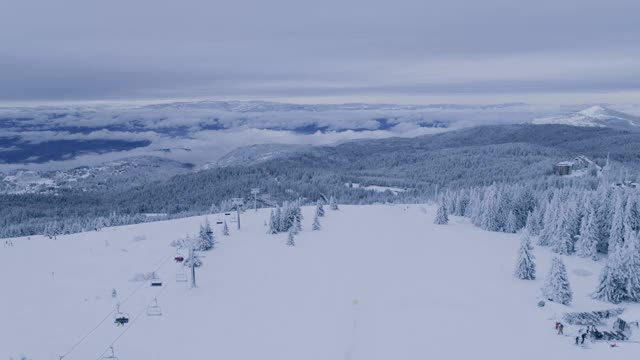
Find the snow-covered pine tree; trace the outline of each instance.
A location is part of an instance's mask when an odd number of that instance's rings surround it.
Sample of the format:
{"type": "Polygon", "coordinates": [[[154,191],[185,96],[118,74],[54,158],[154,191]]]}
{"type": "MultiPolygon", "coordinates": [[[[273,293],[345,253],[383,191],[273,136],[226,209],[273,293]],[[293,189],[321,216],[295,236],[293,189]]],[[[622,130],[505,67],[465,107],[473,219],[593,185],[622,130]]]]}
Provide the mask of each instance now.
{"type": "Polygon", "coordinates": [[[203,263],[201,259],[194,250],[193,253],[193,259],[191,256],[187,256],[184,261],[183,264],[185,267],[191,267],[192,263],[193,263],[195,267],[199,267],[202,266],[203,263]]]}
{"type": "Polygon", "coordinates": [[[198,242],[195,249],[199,251],[206,251],[214,248],[215,244],[215,239],[208,219],[205,219],[205,223],[202,225],[200,225],[200,229],[199,233],[198,242]]]}
{"type": "Polygon", "coordinates": [[[472,223],[477,226],[481,226],[482,193],[479,189],[475,188],[470,192],[469,203],[467,207],[466,212],[470,218],[472,223]]]}
{"type": "Polygon", "coordinates": [[[523,232],[524,233],[528,234],[530,236],[535,236],[535,222],[533,214],[533,212],[529,212],[525,225],[523,232]]]}
{"type": "Polygon", "coordinates": [[[615,201],[610,200],[615,198],[614,196],[612,187],[607,184],[602,184],[604,185],[599,187],[596,194],[593,199],[593,204],[595,211],[595,222],[597,226],[599,243],[598,244],[598,251],[602,253],[608,253],[608,244],[612,221],[614,205],[615,201]]]}
{"type": "Polygon", "coordinates": [[[524,232],[522,236],[517,258],[515,271],[514,275],[519,279],[526,280],[535,280],[536,271],[535,258],[531,251],[531,242],[528,233],[524,232]]]}
{"type": "Polygon", "coordinates": [[[627,296],[626,287],[626,280],[625,267],[621,255],[622,249],[617,249],[610,253],[604,266],[600,274],[598,286],[592,296],[593,298],[617,304],[625,300],[627,296]]]}
{"type": "Polygon", "coordinates": [[[551,245],[558,226],[558,214],[560,205],[559,196],[557,193],[554,193],[553,197],[546,206],[546,209],[543,220],[543,226],[540,232],[538,239],[538,245],[545,246],[551,245]]]}
{"type": "Polygon", "coordinates": [[[568,233],[570,240],[570,252],[573,252],[575,248],[575,243],[578,238],[580,227],[581,218],[583,217],[582,210],[578,206],[577,199],[576,197],[581,195],[577,194],[571,199],[567,199],[564,215],[563,221],[563,225],[568,233]]]}
{"type": "Polygon", "coordinates": [[[293,209],[295,216],[296,216],[302,221],[304,218],[301,208],[301,201],[299,198],[294,204],[294,211],[293,209]]]}
{"type": "Polygon", "coordinates": [[[570,224],[568,218],[568,211],[571,211],[566,207],[562,207],[559,212],[560,216],[557,220],[556,233],[552,240],[552,250],[558,254],[567,255],[573,253],[573,240],[570,233],[570,224]]]}
{"type": "Polygon", "coordinates": [[[291,247],[295,246],[295,235],[292,228],[288,233],[288,237],[287,240],[286,245],[291,247]]]}
{"type": "Polygon", "coordinates": [[[283,213],[283,209],[279,206],[277,206],[275,216],[277,233],[282,232],[287,230],[284,230],[285,226],[284,218],[283,213]]]}
{"type": "Polygon", "coordinates": [[[501,209],[502,202],[500,198],[500,194],[498,190],[497,185],[493,184],[485,190],[481,206],[480,214],[480,227],[489,231],[498,231],[502,230],[505,219],[501,218],[503,209],[501,209]]]}
{"type": "Polygon", "coordinates": [[[517,218],[514,210],[511,210],[508,215],[505,225],[505,232],[510,233],[516,233],[518,230],[517,218]]]}
{"type": "Polygon", "coordinates": [[[632,229],[628,229],[625,236],[625,244],[622,255],[623,259],[622,260],[623,264],[626,269],[625,273],[626,275],[626,293],[627,301],[636,302],[640,302],[640,245],[638,237],[632,229]]]}
{"type": "Polygon", "coordinates": [[[572,292],[568,278],[566,267],[559,257],[553,257],[552,264],[550,270],[545,280],[544,286],[542,290],[543,292],[543,296],[550,301],[552,301],[566,305],[570,304],[572,300],[572,292]]]}
{"type": "Polygon", "coordinates": [[[590,258],[594,260],[598,259],[597,247],[599,242],[598,235],[599,232],[597,226],[595,217],[596,217],[594,208],[590,208],[588,214],[583,218],[581,223],[579,239],[576,244],[576,254],[581,257],[586,258],[590,258]]]}
{"type": "Polygon", "coordinates": [[[526,232],[522,232],[522,234],[521,241],[526,242],[528,246],[529,250],[533,250],[533,248],[534,248],[532,243],[531,236],[526,232]]]}
{"type": "Polygon", "coordinates": [[[268,234],[274,234],[278,233],[278,227],[279,221],[276,217],[276,213],[272,210],[271,209],[268,227],[268,234]]]}
{"type": "Polygon", "coordinates": [[[449,213],[454,214],[456,210],[455,206],[456,202],[456,194],[454,193],[449,189],[447,189],[444,194],[440,202],[441,203],[445,205],[449,211],[449,213]]]}
{"type": "Polygon", "coordinates": [[[436,214],[434,221],[434,224],[445,225],[449,223],[448,212],[446,206],[443,202],[438,208],[436,214]]]}
{"type": "Polygon", "coordinates": [[[294,226],[293,224],[294,233],[297,234],[302,230],[302,223],[301,219],[299,215],[295,215],[294,220],[294,226]]]}
{"type": "Polygon", "coordinates": [[[298,205],[294,202],[288,202],[283,205],[283,227],[281,230],[282,232],[287,231],[292,228],[295,228],[296,224],[296,218],[301,217],[301,213],[298,205]]]}
{"type": "Polygon", "coordinates": [[[624,216],[624,200],[621,194],[618,194],[616,197],[612,218],[611,227],[609,235],[608,246],[608,252],[614,252],[618,249],[622,247],[624,243],[624,233],[625,229],[624,216]]]}
{"type": "Polygon", "coordinates": [[[469,195],[469,191],[465,189],[464,189],[459,192],[457,197],[456,198],[456,210],[455,215],[460,216],[464,216],[467,214],[468,210],[467,208],[470,201],[469,195]]]}
{"type": "Polygon", "coordinates": [[[333,196],[331,196],[330,199],[330,209],[333,210],[337,210],[339,209],[336,198],[333,196]]]}
{"type": "Polygon", "coordinates": [[[542,227],[543,211],[544,206],[541,205],[534,207],[533,212],[532,210],[527,218],[528,230],[527,230],[531,236],[538,236],[540,233],[542,227]]]}
{"type": "Polygon", "coordinates": [[[318,200],[316,204],[316,214],[318,217],[322,217],[326,214],[325,213],[322,202],[321,200],[318,200]]]}
{"type": "Polygon", "coordinates": [[[226,221],[226,219],[223,223],[223,230],[222,232],[224,236],[229,236],[229,230],[228,225],[226,221]]]}
{"type": "Polygon", "coordinates": [[[624,221],[626,225],[630,226],[633,231],[637,233],[640,229],[640,204],[638,201],[638,196],[635,194],[629,194],[625,208],[625,219],[624,221]]]}
{"type": "Polygon", "coordinates": [[[321,230],[321,225],[319,221],[319,216],[316,212],[316,214],[314,217],[313,223],[312,226],[312,230],[315,231],[321,230]]]}

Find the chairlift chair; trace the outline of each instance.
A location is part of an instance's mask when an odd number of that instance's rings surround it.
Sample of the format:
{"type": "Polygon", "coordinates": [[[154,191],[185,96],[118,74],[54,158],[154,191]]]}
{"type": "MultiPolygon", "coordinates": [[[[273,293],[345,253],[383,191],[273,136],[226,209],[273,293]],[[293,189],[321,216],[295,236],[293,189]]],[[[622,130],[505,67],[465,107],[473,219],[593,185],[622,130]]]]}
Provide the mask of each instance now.
{"type": "Polygon", "coordinates": [[[123,326],[128,323],[130,318],[128,313],[122,312],[120,310],[120,306],[118,303],[116,310],[114,318],[114,323],[118,326],[123,326]]]}
{"type": "Polygon", "coordinates": [[[162,285],[162,280],[154,273],[152,278],[150,281],[150,286],[153,287],[161,287],[162,285]]]}
{"type": "Polygon", "coordinates": [[[221,216],[218,216],[216,222],[216,224],[220,225],[223,224],[223,221],[221,216]]]}
{"type": "Polygon", "coordinates": [[[183,262],[185,258],[184,251],[180,249],[177,249],[176,253],[174,257],[174,261],[178,263],[182,263],[183,262]]]}
{"type": "Polygon", "coordinates": [[[112,346],[110,346],[103,357],[100,358],[103,360],[118,360],[118,357],[115,356],[114,350],[112,346]]]}
{"type": "Polygon", "coordinates": [[[153,303],[149,304],[146,310],[147,317],[148,316],[160,316],[162,315],[162,311],[158,304],[157,299],[158,298],[154,298],[153,303]]]}
{"type": "Polygon", "coordinates": [[[176,282],[186,282],[188,281],[187,274],[183,271],[179,271],[181,272],[176,273],[176,282]]]}

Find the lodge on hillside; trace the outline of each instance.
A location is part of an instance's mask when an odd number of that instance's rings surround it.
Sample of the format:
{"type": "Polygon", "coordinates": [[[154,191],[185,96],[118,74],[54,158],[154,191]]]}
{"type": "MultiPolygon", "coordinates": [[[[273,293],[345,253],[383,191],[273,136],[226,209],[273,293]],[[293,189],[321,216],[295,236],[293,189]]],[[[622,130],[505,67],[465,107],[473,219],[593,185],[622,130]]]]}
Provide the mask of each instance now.
{"type": "Polygon", "coordinates": [[[554,170],[556,174],[561,175],[570,175],[574,163],[570,161],[563,161],[558,163],[554,166],[554,170]]]}

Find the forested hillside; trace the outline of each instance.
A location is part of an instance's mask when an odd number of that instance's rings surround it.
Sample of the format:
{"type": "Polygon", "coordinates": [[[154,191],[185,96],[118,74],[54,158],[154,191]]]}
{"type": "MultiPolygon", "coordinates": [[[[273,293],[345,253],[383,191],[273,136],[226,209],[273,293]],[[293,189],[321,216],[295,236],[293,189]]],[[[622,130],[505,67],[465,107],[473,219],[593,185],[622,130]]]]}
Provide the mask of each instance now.
{"type": "Polygon", "coordinates": [[[287,153],[245,166],[236,164],[173,177],[120,191],[66,192],[55,195],[0,195],[0,235],[5,236],[29,235],[43,232],[46,225],[60,233],[71,232],[98,227],[104,224],[116,224],[146,221],[145,213],[162,214],[167,217],[207,212],[212,206],[232,197],[250,197],[250,188],[260,188],[262,194],[269,194],[271,203],[302,198],[313,202],[322,196],[334,196],[344,203],[402,202],[432,199],[438,188],[455,188],[527,181],[537,179],[547,182],[590,181],[586,179],[563,179],[553,174],[553,164],[584,154],[602,165],[608,154],[616,165],[610,172],[611,179],[635,180],[628,170],[640,168],[640,134],[603,128],[585,128],[557,125],[507,125],[479,127],[414,138],[399,138],[347,142],[337,146],[312,147],[307,150],[287,153]],[[347,183],[398,187],[409,190],[401,193],[381,192],[346,186],[347,183]]]}

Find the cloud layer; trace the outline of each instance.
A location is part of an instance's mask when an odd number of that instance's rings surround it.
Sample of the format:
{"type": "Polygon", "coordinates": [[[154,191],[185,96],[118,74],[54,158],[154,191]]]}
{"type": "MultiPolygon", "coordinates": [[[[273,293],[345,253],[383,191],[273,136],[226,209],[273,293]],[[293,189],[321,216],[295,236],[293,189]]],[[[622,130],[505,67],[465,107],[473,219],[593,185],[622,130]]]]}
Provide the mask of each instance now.
{"type": "Polygon", "coordinates": [[[416,136],[477,124],[525,122],[537,117],[558,111],[558,107],[531,106],[524,104],[506,104],[475,106],[449,105],[431,105],[427,106],[370,104],[306,105],[260,102],[215,102],[207,101],[128,106],[104,105],[52,107],[22,107],[0,108],[0,163],[0,170],[27,166],[31,168],[64,168],[92,164],[123,157],[148,155],[159,156],[200,165],[215,161],[223,155],[241,146],[266,143],[322,145],[333,144],[353,139],[416,136]]]}
{"type": "Polygon", "coordinates": [[[633,0],[546,0],[523,2],[508,0],[446,0],[353,1],[247,0],[123,1],[93,2],[70,0],[62,4],[44,0],[29,0],[4,3],[0,15],[0,101],[41,100],[192,98],[201,97],[269,98],[331,97],[370,99],[385,96],[430,96],[449,94],[455,96],[523,94],[529,97],[549,93],[605,93],[610,95],[640,90],[640,67],[637,40],[640,36],[640,3],[633,0]]]}

